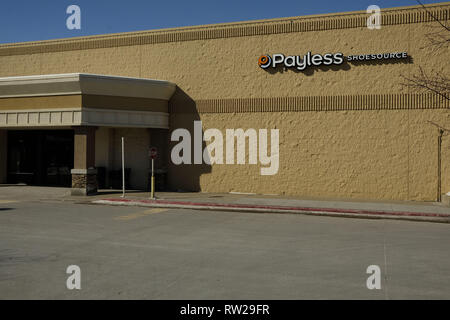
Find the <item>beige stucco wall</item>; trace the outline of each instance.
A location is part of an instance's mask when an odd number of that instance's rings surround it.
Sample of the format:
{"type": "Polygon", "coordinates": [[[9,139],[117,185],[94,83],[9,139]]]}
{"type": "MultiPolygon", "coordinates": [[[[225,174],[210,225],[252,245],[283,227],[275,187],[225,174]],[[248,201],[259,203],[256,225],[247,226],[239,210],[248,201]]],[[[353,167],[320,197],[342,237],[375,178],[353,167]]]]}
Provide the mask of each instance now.
{"type": "MultiPolygon", "coordinates": [[[[280,128],[280,168],[276,176],[260,176],[259,165],[170,166],[169,178],[171,187],[216,192],[233,191],[327,197],[414,200],[436,200],[437,176],[436,129],[426,122],[430,120],[450,128],[449,105],[428,95],[415,97],[418,92],[401,86],[402,75],[409,76],[418,71],[419,65],[429,72],[448,72],[450,65],[447,51],[429,49],[426,35],[436,23],[428,21],[424,12],[416,8],[387,10],[381,30],[370,30],[364,27],[365,13],[287,19],[249,24],[240,24],[162,31],[154,36],[152,32],[129,35],[129,45],[112,46],[108,43],[81,50],[76,49],[77,41],[66,40],[71,50],[65,49],[65,41],[17,46],[20,50],[34,54],[8,53],[9,48],[0,46],[0,76],[79,72],[119,75],[167,80],[176,83],[179,88],[172,101],[171,128],[192,127],[192,120],[202,120],[204,128],[217,128],[223,131],[227,128],[280,128]],[[413,58],[411,63],[346,64],[336,68],[317,68],[305,74],[291,71],[270,73],[258,68],[257,59],[260,55],[278,53],[302,55],[308,51],[315,53],[341,52],[345,55],[405,51],[413,58]],[[284,97],[311,97],[314,109],[296,107],[288,113],[291,102],[284,97]],[[327,108],[342,94],[348,98],[333,111],[327,108]],[[289,24],[302,23],[298,32],[290,32],[289,24]],[[315,104],[314,99],[326,96],[325,100],[315,104]],[[383,98],[391,102],[379,103],[383,98]]],[[[116,147],[122,133],[129,136],[129,146],[137,152],[127,161],[136,168],[132,177],[137,186],[146,186],[140,179],[148,169],[148,133],[135,129],[117,129],[114,142],[116,147]]],[[[442,192],[450,191],[449,136],[442,141],[442,192]]],[[[440,18],[449,19],[450,6],[449,2],[434,9],[440,18]]]]}
{"type": "Polygon", "coordinates": [[[0,76],[80,72],[106,74],[169,80],[175,83],[193,100],[260,97],[273,97],[331,95],[352,95],[374,93],[408,93],[409,90],[401,87],[401,75],[408,75],[416,70],[419,65],[429,70],[442,71],[447,70],[449,62],[441,52],[426,49],[426,34],[435,23],[409,24],[383,26],[381,30],[370,30],[366,28],[358,28],[257,36],[161,43],[137,46],[79,50],[33,54],[25,57],[30,59],[24,60],[24,55],[0,56],[0,76]],[[350,65],[334,70],[317,69],[311,76],[289,70],[285,72],[272,74],[264,71],[257,66],[257,59],[262,54],[269,53],[304,54],[309,50],[314,53],[341,52],[345,54],[376,53],[406,51],[413,57],[413,64],[402,63],[371,65],[350,65]],[[40,60],[39,64],[32,63],[35,59],[40,60]]]}
{"type": "MultiPolygon", "coordinates": [[[[276,128],[280,130],[280,161],[278,174],[271,176],[260,176],[261,165],[216,165],[200,175],[199,184],[202,189],[214,192],[227,191],[258,193],[269,193],[318,197],[338,197],[384,199],[434,200],[436,196],[437,181],[436,170],[437,157],[436,132],[434,127],[426,124],[427,119],[437,122],[450,118],[447,111],[411,110],[393,110],[389,112],[383,111],[341,111],[335,112],[273,113],[269,115],[261,113],[251,115],[244,113],[233,115],[232,125],[228,121],[228,114],[207,114],[200,116],[205,128],[220,128],[225,136],[225,128],[276,128]]],[[[445,139],[442,147],[445,166],[443,172],[443,191],[450,191],[449,179],[450,139],[445,139]]]]}

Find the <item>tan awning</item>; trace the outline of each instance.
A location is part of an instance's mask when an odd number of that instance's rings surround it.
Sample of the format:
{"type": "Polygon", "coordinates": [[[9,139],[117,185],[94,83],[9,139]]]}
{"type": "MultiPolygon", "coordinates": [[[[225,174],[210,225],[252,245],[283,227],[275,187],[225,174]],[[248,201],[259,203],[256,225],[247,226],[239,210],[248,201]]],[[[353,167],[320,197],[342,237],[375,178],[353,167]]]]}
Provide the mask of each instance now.
{"type": "Polygon", "coordinates": [[[50,127],[83,125],[161,128],[168,128],[168,102],[175,91],[176,85],[168,81],[103,75],[76,73],[66,74],[40,75],[11,77],[0,78],[0,127],[50,127]]]}

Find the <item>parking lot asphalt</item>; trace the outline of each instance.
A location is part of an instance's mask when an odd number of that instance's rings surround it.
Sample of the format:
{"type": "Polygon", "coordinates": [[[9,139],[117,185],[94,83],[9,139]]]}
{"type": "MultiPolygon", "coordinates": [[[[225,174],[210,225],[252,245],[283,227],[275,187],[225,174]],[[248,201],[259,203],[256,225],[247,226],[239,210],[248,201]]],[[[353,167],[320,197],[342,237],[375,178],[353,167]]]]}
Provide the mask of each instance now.
{"type": "Polygon", "coordinates": [[[61,201],[49,198],[45,200],[8,199],[2,198],[0,202],[0,299],[450,299],[450,260],[448,246],[450,239],[449,225],[423,222],[355,219],[311,216],[204,211],[177,209],[103,206],[61,201]],[[369,276],[366,272],[369,265],[378,265],[381,271],[381,289],[369,290],[365,284],[369,276]],[[66,283],[69,276],[66,272],[69,265],[78,265],[81,271],[81,289],[68,290],[66,283]]]}

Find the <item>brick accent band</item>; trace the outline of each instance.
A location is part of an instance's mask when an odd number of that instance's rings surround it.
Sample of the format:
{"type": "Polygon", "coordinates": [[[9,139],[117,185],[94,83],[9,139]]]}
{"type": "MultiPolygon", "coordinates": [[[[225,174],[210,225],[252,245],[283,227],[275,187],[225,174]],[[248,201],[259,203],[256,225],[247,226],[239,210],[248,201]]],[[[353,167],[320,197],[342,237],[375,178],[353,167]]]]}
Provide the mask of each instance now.
{"type": "MultiPolygon", "coordinates": [[[[351,111],[384,110],[421,109],[450,109],[450,101],[438,95],[430,93],[422,94],[387,94],[365,95],[320,96],[281,97],[267,98],[251,98],[217,99],[199,100],[195,101],[196,107],[195,111],[199,113],[224,113],[267,112],[296,112],[319,111],[351,111]]],[[[183,102],[172,106],[171,107],[170,113],[190,113],[195,112],[190,108],[183,108],[183,102]]]]}

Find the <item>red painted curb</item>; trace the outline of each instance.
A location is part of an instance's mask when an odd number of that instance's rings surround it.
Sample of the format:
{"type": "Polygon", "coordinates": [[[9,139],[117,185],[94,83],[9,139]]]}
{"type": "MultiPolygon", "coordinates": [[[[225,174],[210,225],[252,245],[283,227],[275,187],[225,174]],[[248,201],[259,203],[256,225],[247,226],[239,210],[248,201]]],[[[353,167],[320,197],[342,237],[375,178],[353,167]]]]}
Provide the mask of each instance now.
{"type": "Polygon", "coordinates": [[[384,211],[368,210],[345,209],[327,208],[301,207],[279,206],[257,205],[235,204],[228,204],[196,202],[178,201],[156,200],[143,200],[123,199],[112,198],[108,199],[100,199],[104,201],[121,202],[127,203],[132,202],[155,204],[163,204],[186,205],[204,207],[234,208],[239,209],[239,208],[252,209],[265,209],[289,211],[304,211],[309,212],[309,211],[329,213],[343,213],[377,215],[406,216],[413,216],[436,217],[450,218],[450,214],[415,212],[384,211]]]}

